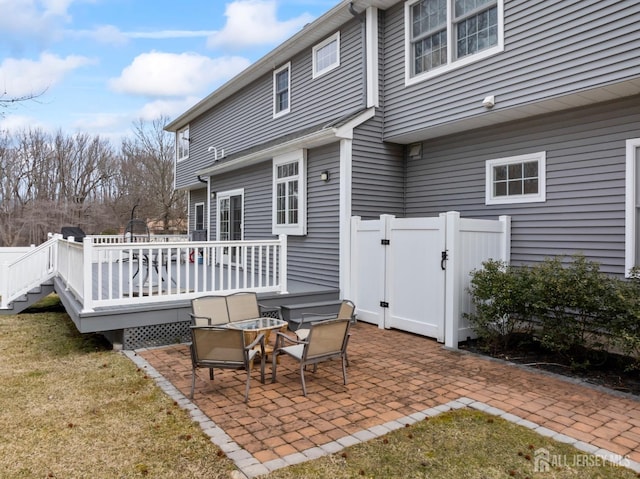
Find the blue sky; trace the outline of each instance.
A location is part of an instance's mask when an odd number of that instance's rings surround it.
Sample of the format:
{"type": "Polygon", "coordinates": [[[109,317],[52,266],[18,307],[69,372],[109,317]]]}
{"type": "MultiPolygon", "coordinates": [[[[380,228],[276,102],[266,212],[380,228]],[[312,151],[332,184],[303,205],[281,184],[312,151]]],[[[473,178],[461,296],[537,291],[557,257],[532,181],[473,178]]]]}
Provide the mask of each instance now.
{"type": "Polygon", "coordinates": [[[100,135],[118,142],[121,137],[129,134],[133,122],[139,119],[151,120],[162,115],[174,118],[292,35],[337,4],[339,0],[109,0],[0,0],[0,92],[4,99],[43,93],[34,101],[22,102],[0,110],[0,130],[18,131],[28,128],[41,128],[48,131],[83,132],[100,135]]]}

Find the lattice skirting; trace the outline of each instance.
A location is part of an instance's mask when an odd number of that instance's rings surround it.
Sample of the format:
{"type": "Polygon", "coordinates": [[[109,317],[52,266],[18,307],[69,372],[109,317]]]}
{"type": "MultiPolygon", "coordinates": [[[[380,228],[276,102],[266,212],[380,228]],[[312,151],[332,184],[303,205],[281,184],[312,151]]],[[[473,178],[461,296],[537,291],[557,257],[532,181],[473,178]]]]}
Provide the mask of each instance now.
{"type": "Polygon", "coordinates": [[[126,350],[167,345],[191,341],[190,328],[190,321],[171,323],[137,327],[124,329],[122,347],[126,350]]]}

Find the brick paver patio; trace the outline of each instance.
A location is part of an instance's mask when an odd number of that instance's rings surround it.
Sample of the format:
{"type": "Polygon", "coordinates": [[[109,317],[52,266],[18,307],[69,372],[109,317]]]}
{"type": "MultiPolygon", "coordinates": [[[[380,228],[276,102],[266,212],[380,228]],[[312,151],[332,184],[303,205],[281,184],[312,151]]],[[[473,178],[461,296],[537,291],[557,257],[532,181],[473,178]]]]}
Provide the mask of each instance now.
{"type": "MultiPolygon", "coordinates": [[[[303,398],[297,363],[285,356],[281,359],[276,383],[271,384],[271,366],[267,360],[266,384],[259,383],[259,368],[254,368],[249,403],[243,403],[245,373],[217,369],[215,380],[210,382],[207,370],[199,370],[193,403],[257,463],[273,463],[286,457],[321,449],[327,451],[327,444],[346,444],[344,437],[367,437],[364,431],[461,398],[476,401],[557,433],[640,463],[640,401],[632,396],[612,393],[547,374],[466,353],[447,350],[434,340],[395,330],[381,330],[369,324],[359,323],[353,327],[349,347],[348,385],[343,385],[339,360],[320,364],[316,373],[306,372],[308,396],[303,398]]],[[[189,396],[191,381],[191,366],[188,345],[141,350],[136,353],[184,395],[189,396]]]]}

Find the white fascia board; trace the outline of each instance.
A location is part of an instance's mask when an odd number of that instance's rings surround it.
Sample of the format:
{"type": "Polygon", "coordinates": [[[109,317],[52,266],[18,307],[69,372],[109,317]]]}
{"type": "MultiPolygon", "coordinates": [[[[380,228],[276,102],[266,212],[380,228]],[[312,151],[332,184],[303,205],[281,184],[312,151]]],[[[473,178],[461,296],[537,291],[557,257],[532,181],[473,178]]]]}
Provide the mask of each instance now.
{"type": "Polygon", "coordinates": [[[378,37],[378,9],[374,7],[369,7],[366,11],[366,47],[367,87],[367,107],[379,107],[379,60],[378,37]]]}
{"type": "Polygon", "coordinates": [[[336,137],[343,139],[353,139],[353,131],[356,127],[360,125],[366,121],[374,117],[376,109],[372,107],[369,108],[359,115],[336,129],[336,137]]]}

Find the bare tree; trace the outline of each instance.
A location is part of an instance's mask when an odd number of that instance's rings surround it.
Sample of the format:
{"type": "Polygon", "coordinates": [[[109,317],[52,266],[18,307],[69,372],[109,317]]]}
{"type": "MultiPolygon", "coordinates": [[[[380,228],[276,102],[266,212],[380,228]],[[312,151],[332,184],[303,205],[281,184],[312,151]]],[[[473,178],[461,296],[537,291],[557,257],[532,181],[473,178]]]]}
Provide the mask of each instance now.
{"type": "Polygon", "coordinates": [[[160,117],[150,122],[141,119],[133,124],[133,138],[124,139],[122,143],[123,171],[130,172],[128,188],[131,208],[137,203],[140,208],[140,214],[144,213],[150,220],[159,222],[163,232],[185,228],[186,199],[183,192],[176,191],[173,187],[175,148],[174,136],[164,131],[163,126],[169,121],[167,117],[160,117]]]}

